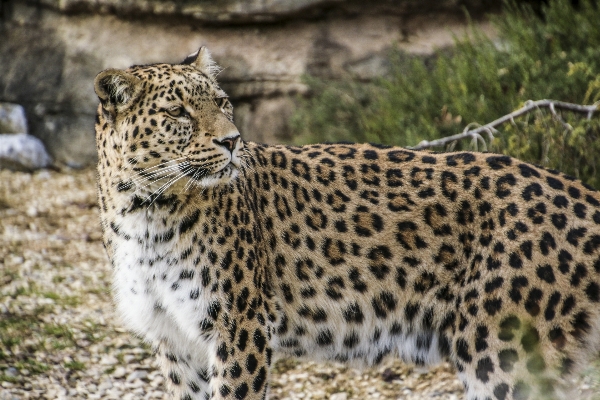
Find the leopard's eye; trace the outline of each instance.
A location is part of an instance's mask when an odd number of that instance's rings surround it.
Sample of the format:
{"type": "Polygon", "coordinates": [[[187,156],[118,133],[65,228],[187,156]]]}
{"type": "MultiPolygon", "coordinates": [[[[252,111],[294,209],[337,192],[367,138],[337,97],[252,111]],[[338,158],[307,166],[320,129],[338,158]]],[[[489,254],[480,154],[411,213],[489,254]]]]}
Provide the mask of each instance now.
{"type": "Polygon", "coordinates": [[[223,111],[225,110],[229,102],[228,97],[218,97],[214,99],[214,100],[217,106],[223,111]]]}
{"type": "Polygon", "coordinates": [[[173,117],[181,117],[187,115],[187,112],[183,106],[175,106],[166,110],[169,115],[173,117]]]}

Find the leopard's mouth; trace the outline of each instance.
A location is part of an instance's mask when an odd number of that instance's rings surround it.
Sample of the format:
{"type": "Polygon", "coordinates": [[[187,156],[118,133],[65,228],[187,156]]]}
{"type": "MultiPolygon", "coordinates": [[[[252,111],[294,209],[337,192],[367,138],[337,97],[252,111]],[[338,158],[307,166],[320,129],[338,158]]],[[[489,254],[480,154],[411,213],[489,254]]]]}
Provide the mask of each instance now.
{"type": "Polygon", "coordinates": [[[189,167],[185,169],[185,175],[194,180],[199,182],[204,180],[208,178],[219,178],[228,177],[238,170],[238,166],[237,166],[232,162],[228,162],[224,167],[217,169],[213,170],[209,168],[201,167],[189,167]]]}

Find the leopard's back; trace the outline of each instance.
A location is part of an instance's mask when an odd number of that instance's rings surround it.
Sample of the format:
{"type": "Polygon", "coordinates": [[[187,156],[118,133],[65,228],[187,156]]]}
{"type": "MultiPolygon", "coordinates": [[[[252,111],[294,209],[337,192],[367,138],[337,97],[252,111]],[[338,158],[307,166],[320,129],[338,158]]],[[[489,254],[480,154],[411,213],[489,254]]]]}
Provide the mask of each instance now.
{"type": "Polygon", "coordinates": [[[492,389],[499,399],[512,393],[515,398],[542,388],[544,397],[559,389],[564,376],[597,352],[600,291],[600,198],[596,191],[561,173],[539,168],[502,155],[469,153],[435,154],[381,146],[340,144],[297,147],[255,147],[253,171],[245,177],[253,181],[272,258],[269,263],[273,289],[285,315],[275,330],[275,348],[286,354],[312,358],[376,364],[386,355],[399,356],[409,362],[428,364],[449,358],[458,369],[472,399],[492,389]]]}

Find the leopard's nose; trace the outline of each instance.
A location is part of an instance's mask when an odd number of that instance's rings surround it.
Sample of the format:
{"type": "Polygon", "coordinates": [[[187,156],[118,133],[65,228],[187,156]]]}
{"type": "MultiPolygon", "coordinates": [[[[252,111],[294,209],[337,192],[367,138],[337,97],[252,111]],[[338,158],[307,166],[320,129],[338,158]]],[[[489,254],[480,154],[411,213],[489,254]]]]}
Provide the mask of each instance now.
{"type": "Polygon", "coordinates": [[[233,152],[237,144],[240,139],[240,135],[238,134],[239,135],[233,137],[221,139],[220,140],[216,139],[213,139],[213,142],[216,144],[226,148],[229,152],[233,152]]]}

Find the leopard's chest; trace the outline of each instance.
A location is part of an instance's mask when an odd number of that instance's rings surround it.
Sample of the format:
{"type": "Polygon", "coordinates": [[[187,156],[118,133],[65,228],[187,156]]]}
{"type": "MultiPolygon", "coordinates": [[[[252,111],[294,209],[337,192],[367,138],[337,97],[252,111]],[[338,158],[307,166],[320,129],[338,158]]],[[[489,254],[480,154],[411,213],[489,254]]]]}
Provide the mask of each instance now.
{"type": "Polygon", "coordinates": [[[129,218],[119,222],[120,232],[113,240],[113,264],[114,268],[113,287],[117,309],[125,325],[151,342],[167,339],[184,343],[197,340],[199,336],[199,328],[206,317],[208,306],[215,296],[204,288],[199,271],[210,261],[200,255],[193,258],[185,256],[191,246],[188,239],[178,237],[169,226],[154,226],[139,218],[129,218]]]}

